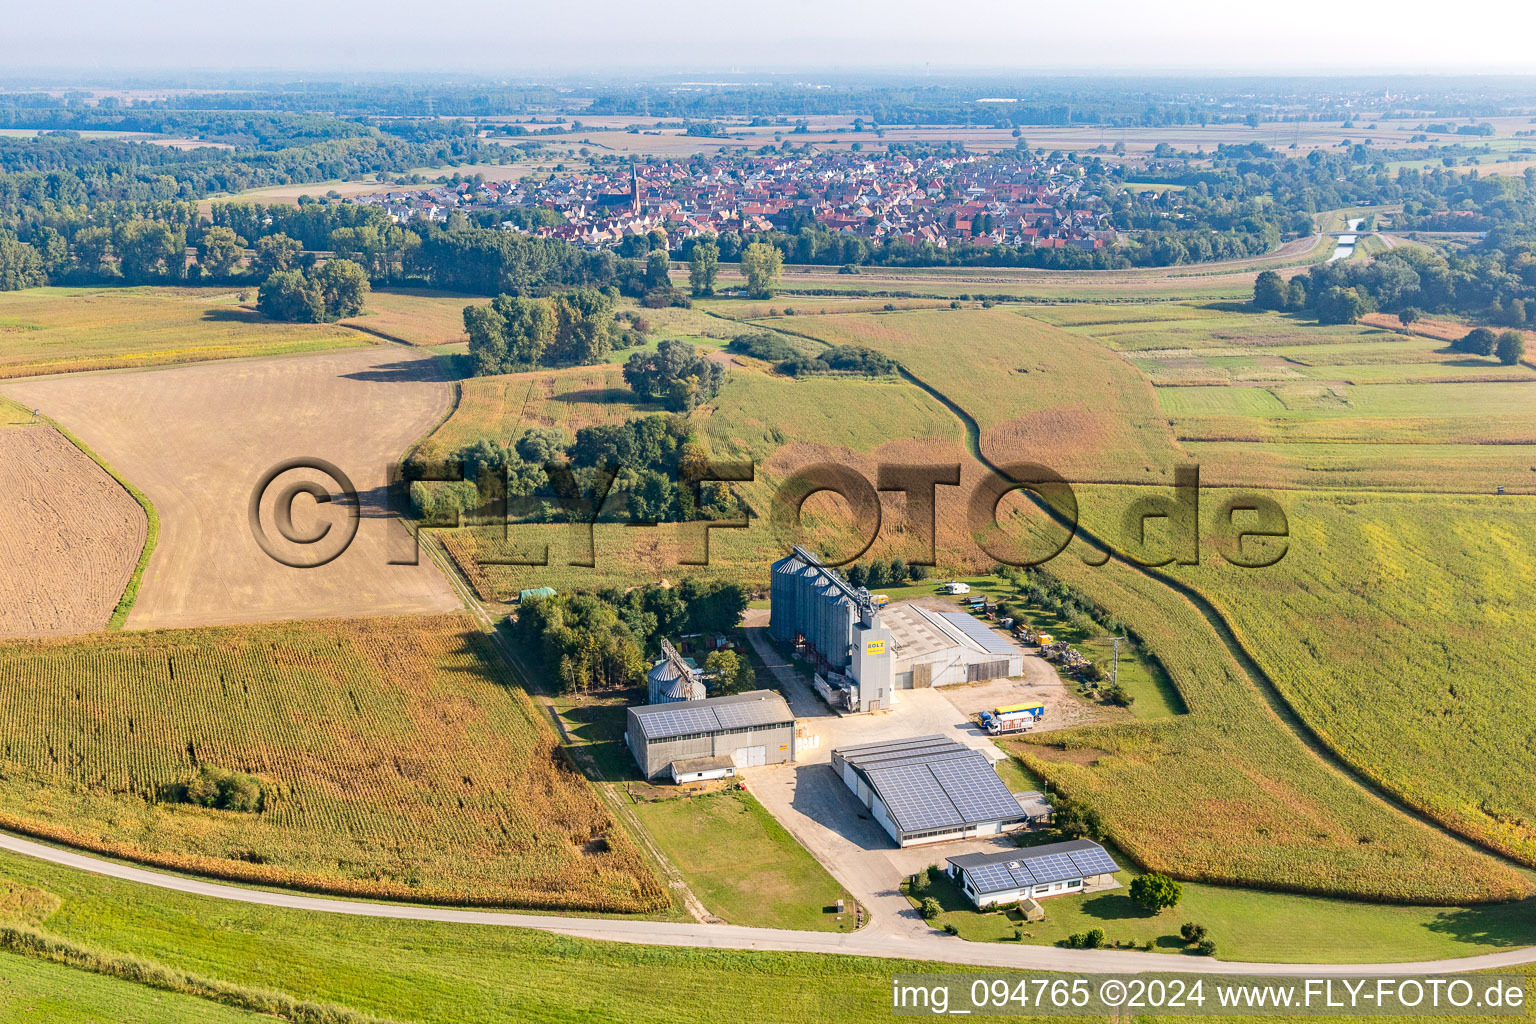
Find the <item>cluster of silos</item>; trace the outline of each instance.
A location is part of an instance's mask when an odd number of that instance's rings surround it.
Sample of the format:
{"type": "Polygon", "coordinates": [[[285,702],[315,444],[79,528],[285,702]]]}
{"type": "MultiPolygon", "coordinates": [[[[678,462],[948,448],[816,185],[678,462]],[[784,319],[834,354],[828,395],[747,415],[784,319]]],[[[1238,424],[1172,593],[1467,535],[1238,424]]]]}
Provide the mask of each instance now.
{"type": "Polygon", "coordinates": [[[813,559],[796,552],[773,564],[770,585],[770,636],[782,642],[793,642],[797,635],[813,648],[832,668],[843,669],[848,665],[853,626],[860,613],[848,595],[847,585],[813,559]]]}
{"type": "Polygon", "coordinates": [[[696,677],[691,668],[668,642],[662,640],[662,656],[648,673],[648,703],[654,704],[699,700],[706,698],[705,686],[696,677]]]}

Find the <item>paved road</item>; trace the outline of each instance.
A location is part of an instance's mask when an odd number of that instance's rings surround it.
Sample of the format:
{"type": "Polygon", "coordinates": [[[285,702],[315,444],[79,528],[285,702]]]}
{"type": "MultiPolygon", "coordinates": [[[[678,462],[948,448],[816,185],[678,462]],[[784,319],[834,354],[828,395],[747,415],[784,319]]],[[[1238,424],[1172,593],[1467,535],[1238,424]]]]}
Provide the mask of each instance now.
{"type": "MultiPolygon", "coordinates": [[[[1177,957],[1157,953],[1101,950],[1088,951],[1022,944],[971,943],[936,932],[920,935],[806,932],[723,925],[575,918],[352,901],[238,887],[115,863],[0,833],[0,848],[79,870],[199,896],[297,910],[383,918],[536,929],[575,937],[647,945],[838,954],[934,961],[982,967],[1093,972],[1178,971],[1196,973],[1232,972],[1233,965],[1211,958],[1177,957]]],[[[1242,973],[1295,976],[1398,975],[1498,969],[1536,961],[1536,946],[1455,960],[1372,965],[1242,964],[1242,973]]]]}

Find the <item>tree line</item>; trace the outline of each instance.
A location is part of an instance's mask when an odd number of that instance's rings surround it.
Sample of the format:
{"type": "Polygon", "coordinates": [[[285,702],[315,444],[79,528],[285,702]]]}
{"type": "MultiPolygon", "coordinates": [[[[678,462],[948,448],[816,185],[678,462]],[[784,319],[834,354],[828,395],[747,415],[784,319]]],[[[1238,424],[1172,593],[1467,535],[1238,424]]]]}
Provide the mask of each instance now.
{"type": "MultiPolygon", "coordinates": [[[[513,624],[513,634],[567,693],[589,693],[631,688],[643,684],[652,659],[658,656],[660,639],[682,635],[724,633],[736,628],[751,596],[738,582],[705,582],[689,576],[674,588],[651,585],[628,590],[608,589],[593,593],[571,593],[528,601],[520,607],[513,624]]],[[[717,658],[715,670],[727,688],[750,688],[750,676],[743,673],[739,661],[730,666],[717,658]]]]}

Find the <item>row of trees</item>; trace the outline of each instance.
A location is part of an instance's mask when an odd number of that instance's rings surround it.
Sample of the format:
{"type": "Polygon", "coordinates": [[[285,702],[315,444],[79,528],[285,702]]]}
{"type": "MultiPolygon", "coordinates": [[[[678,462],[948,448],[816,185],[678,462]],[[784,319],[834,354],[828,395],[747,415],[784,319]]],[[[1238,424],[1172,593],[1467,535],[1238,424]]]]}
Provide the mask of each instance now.
{"type": "Polygon", "coordinates": [[[606,482],[609,469],[615,469],[604,511],[620,503],[630,522],[673,522],[740,517],[743,510],[726,483],[699,480],[711,455],[702,438],[684,416],[657,414],[616,424],[593,425],[579,429],[573,440],[556,429],[528,428],[507,446],[484,438],[460,447],[445,458],[428,450],[415,453],[407,467],[412,503],[421,519],[434,525],[450,525],[462,516],[506,515],[518,521],[559,522],[569,519],[546,467],[567,464],[580,494],[593,494],[606,482]],[[436,478],[456,475],[462,469],[463,480],[445,481],[436,478]]]}

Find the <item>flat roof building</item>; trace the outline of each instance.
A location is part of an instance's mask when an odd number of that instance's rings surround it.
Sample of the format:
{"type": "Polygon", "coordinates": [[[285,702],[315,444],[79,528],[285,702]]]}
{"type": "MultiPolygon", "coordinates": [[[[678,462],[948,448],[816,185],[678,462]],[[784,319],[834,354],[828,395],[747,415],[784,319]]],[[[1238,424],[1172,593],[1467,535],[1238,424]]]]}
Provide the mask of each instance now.
{"type": "Polygon", "coordinates": [[[1100,845],[1084,838],[1069,841],[985,854],[968,854],[947,858],[947,872],[978,908],[1106,887],[1113,883],[1113,874],[1120,868],[1100,845]]]}
{"type": "Polygon", "coordinates": [[[898,690],[952,685],[1022,675],[1024,652],[1007,638],[968,612],[938,611],[913,604],[888,606],[881,619],[891,632],[894,651],[892,662],[894,688],[898,690]]]}
{"type": "Polygon", "coordinates": [[[1029,817],[982,753],[945,737],[934,735],[840,748],[832,751],[832,768],[900,847],[1004,833],[1021,827],[1029,817]]]}
{"type": "Polygon", "coordinates": [[[784,697],[772,691],[758,690],[726,696],[628,708],[625,741],[646,780],[672,773],[673,762],[728,757],[735,769],[793,761],[795,757],[795,718],[784,697]]]}

